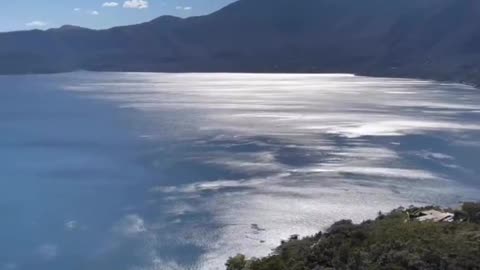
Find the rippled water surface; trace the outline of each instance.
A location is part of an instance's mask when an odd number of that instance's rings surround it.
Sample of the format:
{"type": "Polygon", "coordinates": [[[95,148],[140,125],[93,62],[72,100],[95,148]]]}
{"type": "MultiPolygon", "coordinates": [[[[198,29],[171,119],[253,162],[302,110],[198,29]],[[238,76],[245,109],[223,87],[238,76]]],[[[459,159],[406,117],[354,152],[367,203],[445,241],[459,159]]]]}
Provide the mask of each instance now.
{"type": "Polygon", "coordinates": [[[222,269],[226,258],[239,252],[257,256],[265,255],[291,234],[309,235],[342,218],[350,218],[358,222],[399,206],[430,204],[452,205],[463,200],[478,200],[480,184],[478,161],[480,157],[480,96],[478,90],[466,86],[413,80],[359,77],[344,75],[160,74],[108,73],[74,73],[60,75],[0,77],[0,270],[34,269],[39,270],[124,270],[222,269]]]}

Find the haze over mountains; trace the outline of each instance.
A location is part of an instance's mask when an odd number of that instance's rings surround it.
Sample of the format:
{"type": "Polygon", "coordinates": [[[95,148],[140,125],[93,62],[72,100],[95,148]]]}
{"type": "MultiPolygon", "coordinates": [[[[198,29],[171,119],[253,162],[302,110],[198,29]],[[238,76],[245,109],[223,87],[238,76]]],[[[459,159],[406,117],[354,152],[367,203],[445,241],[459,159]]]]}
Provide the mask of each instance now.
{"type": "Polygon", "coordinates": [[[57,29],[14,32],[0,34],[0,74],[46,73],[79,70],[109,71],[222,72],[348,72],[362,74],[415,77],[464,81],[480,83],[480,1],[475,0],[241,0],[209,15],[184,19],[168,16],[163,16],[146,23],[103,30],[93,30],[72,26],[65,26],[57,29]]]}

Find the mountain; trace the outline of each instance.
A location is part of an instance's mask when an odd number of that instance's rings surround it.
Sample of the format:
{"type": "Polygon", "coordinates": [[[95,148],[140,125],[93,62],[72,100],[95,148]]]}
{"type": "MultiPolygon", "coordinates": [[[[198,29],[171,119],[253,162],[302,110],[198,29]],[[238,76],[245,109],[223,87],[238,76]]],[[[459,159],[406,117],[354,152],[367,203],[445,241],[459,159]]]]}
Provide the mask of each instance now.
{"type": "Polygon", "coordinates": [[[480,1],[475,0],[241,0],[209,15],[184,19],[170,16],[164,16],[142,24],[112,28],[105,30],[93,30],[72,26],[66,26],[56,29],[13,32],[0,34],[0,74],[23,73],[45,73],[77,70],[112,71],[155,71],[178,72],[190,71],[207,72],[219,71],[228,72],[348,72],[362,74],[415,77],[463,81],[480,83],[480,1]]]}

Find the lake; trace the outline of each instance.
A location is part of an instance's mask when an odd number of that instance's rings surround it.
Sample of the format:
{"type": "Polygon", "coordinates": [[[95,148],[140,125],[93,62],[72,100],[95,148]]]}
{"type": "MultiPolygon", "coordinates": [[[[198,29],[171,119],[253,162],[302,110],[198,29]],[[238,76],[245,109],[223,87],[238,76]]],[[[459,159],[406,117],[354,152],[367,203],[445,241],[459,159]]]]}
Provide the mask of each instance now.
{"type": "Polygon", "coordinates": [[[293,234],[310,235],[341,219],[352,219],[356,222],[375,217],[379,211],[388,211],[399,206],[433,204],[452,206],[463,200],[480,200],[479,160],[480,156],[480,92],[465,85],[402,79],[361,77],[341,74],[318,75],[292,74],[191,74],[101,73],[79,72],[56,75],[0,76],[0,251],[0,270],[34,269],[39,270],[129,270],[222,269],[227,258],[238,253],[254,256],[266,255],[283,240],[293,234]]]}

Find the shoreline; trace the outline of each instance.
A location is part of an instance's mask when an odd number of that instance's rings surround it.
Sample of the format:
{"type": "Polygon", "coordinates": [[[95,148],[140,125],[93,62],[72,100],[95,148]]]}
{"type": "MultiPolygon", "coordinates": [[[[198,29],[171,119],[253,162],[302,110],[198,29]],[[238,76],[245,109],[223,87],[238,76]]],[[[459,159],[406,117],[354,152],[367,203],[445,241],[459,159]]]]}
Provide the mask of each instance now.
{"type": "Polygon", "coordinates": [[[77,70],[70,70],[54,72],[43,72],[21,73],[0,73],[0,76],[20,76],[43,75],[49,75],[70,74],[87,72],[85,73],[136,73],[159,74],[216,74],[214,73],[224,74],[288,74],[323,75],[330,75],[330,74],[359,76],[375,78],[384,78],[428,81],[441,83],[465,85],[473,88],[480,89],[480,79],[476,80],[455,79],[451,79],[435,76],[412,76],[401,73],[387,73],[365,72],[334,71],[317,72],[295,71],[280,71],[276,70],[266,71],[197,71],[193,70],[179,71],[163,71],[147,70],[143,71],[139,70],[89,70],[79,69],[77,70]]]}

